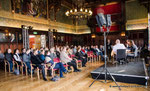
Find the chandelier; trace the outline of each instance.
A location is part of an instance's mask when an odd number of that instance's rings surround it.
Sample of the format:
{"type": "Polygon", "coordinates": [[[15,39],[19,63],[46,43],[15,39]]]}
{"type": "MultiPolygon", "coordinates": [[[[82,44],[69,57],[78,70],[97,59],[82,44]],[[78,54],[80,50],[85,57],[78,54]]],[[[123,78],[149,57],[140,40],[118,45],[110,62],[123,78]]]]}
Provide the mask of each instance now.
{"type": "Polygon", "coordinates": [[[73,18],[86,18],[90,16],[92,16],[93,12],[91,11],[92,10],[84,7],[85,5],[84,6],[85,1],[83,0],[73,0],[73,6],[74,4],[73,8],[65,12],[65,15],[70,17],[73,18]]]}

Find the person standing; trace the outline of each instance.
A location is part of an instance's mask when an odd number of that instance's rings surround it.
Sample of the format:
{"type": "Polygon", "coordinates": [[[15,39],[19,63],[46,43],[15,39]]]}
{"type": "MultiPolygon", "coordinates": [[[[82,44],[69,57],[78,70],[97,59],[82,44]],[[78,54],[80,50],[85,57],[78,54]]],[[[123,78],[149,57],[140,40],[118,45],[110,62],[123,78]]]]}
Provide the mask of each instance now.
{"type": "Polygon", "coordinates": [[[110,60],[111,58],[111,54],[112,48],[112,44],[110,40],[111,39],[108,39],[106,44],[107,54],[109,58],[110,60]]]}

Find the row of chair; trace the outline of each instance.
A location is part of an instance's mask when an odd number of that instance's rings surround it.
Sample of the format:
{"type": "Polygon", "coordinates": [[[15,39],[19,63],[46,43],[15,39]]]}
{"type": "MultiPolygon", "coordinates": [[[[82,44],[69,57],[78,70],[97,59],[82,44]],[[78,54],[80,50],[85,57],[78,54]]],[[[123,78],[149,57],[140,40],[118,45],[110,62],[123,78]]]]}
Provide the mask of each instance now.
{"type": "MultiPolygon", "coordinates": [[[[27,72],[28,67],[27,67],[26,63],[25,63],[22,61],[20,66],[16,61],[13,60],[13,72],[15,68],[15,64],[17,68],[16,69],[20,70],[23,76],[24,73],[26,76],[28,76],[28,70],[27,72]],[[23,69],[25,68],[25,73],[23,69]]],[[[52,78],[56,73],[54,72],[58,71],[58,69],[54,69],[51,65],[51,67],[49,67],[45,64],[43,64],[45,67],[45,72],[46,74],[45,75],[47,76],[47,71],[50,70],[52,71],[52,78]]],[[[87,52],[88,56],[87,58],[89,58],[91,62],[95,62],[93,61],[97,60],[99,59],[95,57],[97,57],[96,54],[95,56],[93,52],[89,52],[88,54],[87,52]]],[[[82,61],[80,60],[75,59],[77,58],[73,58],[76,56],[74,55],[69,56],[74,59],[76,60],[77,65],[78,69],[80,67],[81,69],[82,65],[82,61]]],[[[8,72],[10,72],[10,65],[8,61],[4,60],[5,66],[5,72],[7,72],[7,65],[8,67],[8,72]]],[[[40,70],[42,70],[37,67],[35,70],[36,70],[38,79],[40,79],[40,70]]],[[[33,78],[32,71],[34,68],[35,64],[31,64],[33,63],[29,64],[31,65],[31,78],[33,78]]],[[[59,58],[54,58],[53,61],[57,63],[60,62],[61,62],[59,58]]],[[[64,65],[64,66],[68,71],[68,66],[66,62],[64,65]]]]}

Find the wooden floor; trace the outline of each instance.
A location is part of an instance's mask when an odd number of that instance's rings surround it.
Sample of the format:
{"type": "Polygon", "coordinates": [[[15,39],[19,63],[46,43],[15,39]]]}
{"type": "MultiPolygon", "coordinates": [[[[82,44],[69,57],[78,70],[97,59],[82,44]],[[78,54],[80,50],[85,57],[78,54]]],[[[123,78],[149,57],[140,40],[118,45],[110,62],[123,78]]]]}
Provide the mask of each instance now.
{"type": "MultiPolygon", "coordinates": [[[[70,73],[65,75],[66,77],[67,78],[63,78],[56,82],[54,82],[50,81],[50,80],[46,82],[41,79],[42,80],[38,80],[36,76],[32,79],[29,77],[21,75],[17,76],[13,74],[8,74],[10,73],[5,74],[4,71],[0,71],[0,91],[119,91],[117,87],[109,87],[112,86],[116,86],[114,82],[110,81],[107,83],[106,84],[99,81],[96,81],[90,88],[88,87],[93,80],[90,75],[90,72],[98,67],[104,63],[96,62],[94,63],[88,63],[86,68],[82,68],[82,72],[76,73],[70,73]]],[[[136,88],[136,87],[123,87],[122,86],[121,91],[150,91],[150,87],[148,87],[146,88],[141,85],[134,84],[120,83],[118,82],[119,85],[123,86],[142,86],[140,87],[136,88]]],[[[51,77],[47,78],[50,79],[50,78],[51,77]]]]}

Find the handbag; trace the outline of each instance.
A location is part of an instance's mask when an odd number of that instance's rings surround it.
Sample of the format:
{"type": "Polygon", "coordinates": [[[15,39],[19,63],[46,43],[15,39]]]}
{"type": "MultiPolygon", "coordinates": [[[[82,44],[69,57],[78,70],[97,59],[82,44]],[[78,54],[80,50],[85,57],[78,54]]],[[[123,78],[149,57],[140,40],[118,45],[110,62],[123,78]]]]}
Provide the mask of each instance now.
{"type": "Polygon", "coordinates": [[[54,82],[59,80],[61,78],[57,76],[55,76],[49,80],[53,81],[54,81],[54,82]]]}
{"type": "Polygon", "coordinates": [[[14,72],[15,75],[19,75],[20,74],[19,69],[15,69],[14,72]]]}

